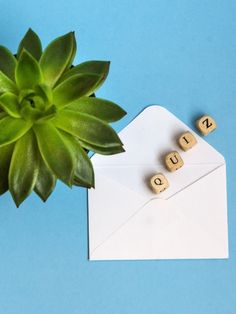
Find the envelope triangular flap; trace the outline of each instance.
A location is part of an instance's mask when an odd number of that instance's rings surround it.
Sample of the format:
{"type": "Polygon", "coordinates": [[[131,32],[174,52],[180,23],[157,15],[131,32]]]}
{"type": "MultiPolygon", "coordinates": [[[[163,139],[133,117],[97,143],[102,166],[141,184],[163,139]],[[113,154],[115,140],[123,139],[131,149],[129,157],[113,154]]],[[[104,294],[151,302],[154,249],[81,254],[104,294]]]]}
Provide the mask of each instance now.
{"type": "Polygon", "coordinates": [[[93,163],[96,166],[100,166],[104,167],[109,166],[122,166],[147,165],[151,164],[160,165],[162,164],[163,155],[171,150],[180,150],[177,144],[177,137],[183,132],[188,131],[192,132],[197,139],[199,145],[194,147],[194,154],[185,154],[184,158],[186,164],[218,163],[224,163],[224,157],[186,125],[168,110],[161,106],[156,105],[152,105],[143,110],[140,114],[129,123],[123,130],[118,133],[124,145],[125,153],[109,156],[104,156],[96,154],[92,157],[93,163]]]}
{"type": "Polygon", "coordinates": [[[125,153],[109,156],[103,156],[95,154],[92,159],[95,169],[95,173],[99,173],[110,178],[125,186],[129,189],[141,194],[148,199],[153,196],[155,197],[149,187],[148,182],[151,176],[158,172],[164,173],[171,181],[170,188],[157,197],[166,199],[197,180],[224,163],[224,157],[175,116],[163,107],[154,105],[148,107],[143,111],[126,127],[119,133],[119,135],[124,144],[125,149],[125,153]],[[163,158],[166,153],[173,150],[179,151],[184,160],[184,167],[176,172],[170,174],[165,168],[163,164],[163,158]],[[197,139],[197,145],[188,152],[182,152],[177,144],[178,137],[182,132],[191,131],[197,139]]]}

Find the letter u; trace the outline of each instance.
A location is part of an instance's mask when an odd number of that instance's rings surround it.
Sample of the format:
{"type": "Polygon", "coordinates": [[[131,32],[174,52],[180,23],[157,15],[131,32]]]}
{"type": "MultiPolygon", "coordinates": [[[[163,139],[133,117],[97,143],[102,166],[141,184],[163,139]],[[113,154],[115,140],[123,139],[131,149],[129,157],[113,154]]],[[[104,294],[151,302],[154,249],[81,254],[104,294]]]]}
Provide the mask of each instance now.
{"type": "Polygon", "coordinates": [[[174,156],[170,158],[170,159],[173,164],[177,164],[179,161],[177,157],[176,156],[175,154],[174,156]],[[173,160],[173,158],[174,158],[174,159],[173,160]]]}

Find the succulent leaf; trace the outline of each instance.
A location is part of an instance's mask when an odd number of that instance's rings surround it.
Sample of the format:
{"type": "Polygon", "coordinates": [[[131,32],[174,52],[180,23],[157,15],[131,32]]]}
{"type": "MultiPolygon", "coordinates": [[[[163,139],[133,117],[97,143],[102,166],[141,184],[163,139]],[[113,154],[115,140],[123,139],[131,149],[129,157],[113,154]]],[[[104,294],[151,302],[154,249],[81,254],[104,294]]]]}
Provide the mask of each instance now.
{"type": "Polygon", "coordinates": [[[57,112],[57,110],[56,106],[53,105],[46,110],[44,112],[42,116],[38,118],[37,123],[39,123],[43,122],[48,121],[54,118],[57,112]]]}
{"type": "Polygon", "coordinates": [[[1,71],[0,72],[0,95],[4,93],[5,92],[12,92],[17,94],[18,90],[16,84],[7,76],[1,71]]]}
{"type": "Polygon", "coordinates": [[[76,164],[76,158],[73,154],[71,147],[66,142],[63,138],[63,136],[58,129],[49,122],[47,122],[40,124],[34,124],[34,130],[36,135],[39,148],[42,157],[45,163],[50,170],[61,180],[69,186],[72,185],[75,166],[76,164]]]}
{"type": "Polygon", "coordinates": [[[36,183],[34,189],[34,190],[39,197],[45,202],[54,190],[56,183],[56,177],[46,165],[41,156],[39,154],[39,171],[36,183]]]}
{"type": "Polygon", "coordinates": [[[89,143],[83,140],[79,139],[78,140],[82,147],[88,150],[90,150],[96,153],[103,155],[111,155],[120,153],[125,152],[125,149],[123,147],[123,145],[115,146],[104,147],[96,145],[96,144],[89,143]]]}
{"type": "Polygon", "coordinates": [[[47,46],[42,55],[40,59],[40,65],[45,79],[45,83],[50,86],[53,87],[59,79],[65,70],[69,68],[72,64],[75,55],[76,49],[76,43],[74,34],[75,33],[71,32],[63,36],[59,37],[54,40],[47,46]]]}
{"type": "Polygon", "coordinates": [[[74,180],[80,181],[82,185],[83,184],[87,186],[85,187],[94,187],[94,173],[92,164],[90,159],[87,154],[81,146],[80,144],[74,137],[67,133],[63,132],[64,137],[67,138],[68,142],[72,149],[77,161],[74,173],[74,180]]]}
{"type": "Polygon", "coordinates": [[[8,116],[6,116],[0,120],[0,130],[2,130],[0,133],[0,147],[11,143],[14,142],[20,138],[31,128],[32,124],[30,121],[26,121],[23,119],[18,119],[8,116]]]}
{"type": "Polygon", "coordinates": [[[0,111],[0,120],[5,117],[8,116],[6,112],[4,111],[0,111]]]}
{"type": "Polygon", "coordinates": [[[6,47],[0,46],[0,71],[1,71],[13,81],[15,80],[15,69],[17,62],[16,58],[13,55],[6,47]]]}
{"type": "Polygon", "coordinates": [[[90,188],[93,187],[89,184],[87,184],[79,179],[80,178],[74,177],[73,184],[73,185],[86,188],[90,188]]]}
{"type": "Polygon", "coordinates": [[[7,191],[9,187],[8,182],[8,176],[11,159],[14,147],[14,144],[10,144],[2,147],[0,147],[0,195],[1,195],[7,191]]]}
{"type": "Polygon", "coordinates": [[[16,78],[16,82],[19,88],[22,89],[30,89],[35,87],[36,85],[41,83],[43,79],[42,76],[41,70],[37,61],[32,55],[24,49],[23,49],[16,67],[16,74],[15,72],[16,78]]]}
{"type": "Polygon", "coordinates": [[[24,99],[32,97],[34,97],[36,94],[34,89],[23,89],[19,91],[18,98],[20,104],[24,99]]]}
{"type": "Polygon", "coordinates": [[[67,106],[67,109],[74,111],[88,114],[98,118],[109,123],[110,122],[114,122],[119,120],[124,117],[126,113],[121,107],[114,103],[106,100],[93,97],[83,97],[76,100],[67,106]]]}
{"type": "Polygon", "coordinates": [[[69,110],[64,109],[58,113],[52,121],[52,122],[56,127],[65,131],[76,137],[89,143],[95,144],[102,147],[108,147],[119,146],[122,144],[117,134],[108,124],[103,121],[89,115],[82,113],[80,113],[69,110]]]}
{"type": "Polygon", "coordinates": [[[46,106],[50,105],[51,103],[52,105],[53,100],[52,89],[48,86],[45,84],[40,84],[36,85],[34,89],[37,95],[39,95],[44,101],[46,106]]]}
{"type": "Polygon", "coordinates": [[[64,81],[53,90],[53,101],[58,108],[62,108],[66,106],[66,105],[83,96],[92,94],[94,91],[100,79],[100,76],[96,74],[79,74],[71,77],[64,81]]]}
{"type": "Polygon", "coordinates": [[[31,130],[19,139],[15,145],[10,165],[9,174],[9,189],[12,196],[17,206],[19,206],[31,192],[33,189],[37,178],[38,172],[38,152],[35,137],[31,130]]]}
{"type": "Polygon", "coordinates": [[[7,92],[0,96],[0,106],[5,112],[11,116],[16,118],[20,118],[21,117],[20,112],[20,106],[18,101],[18,97],[14,94],[10,92],[7,92]]]}
{"type": "Polygon", "coordinates": [[[73,67],[64,73],[60,79],[59,82],[61,82],[76,74],[85,74],[89,73],[96,74],[100,76],[100,79],[96,87],[97,90],[103,83],[106,79],[108,75],[110,66],[110,62],[108,61],[87,61],[73,67]]]}
{"type": "Polygon", "coordinates": [[[22,117],[27,121],[31,121],[32,123],[32,124],[36,121],[42,117],[42,111],[40,109],[36,108],[32,108],[32,107],[29,101],[26,100],[21,103],[23,103],[23,107],[20,112],[22,117]]]}
{"type": "Polygon", "coordinates": [[[39,60],[42,54],[42,47],[40,39],[36,33],[30,28],[29,28],[20,43],[17,52],[17,57],[19,58],[22,51],[25,49],[37,60],[39,60]]]}

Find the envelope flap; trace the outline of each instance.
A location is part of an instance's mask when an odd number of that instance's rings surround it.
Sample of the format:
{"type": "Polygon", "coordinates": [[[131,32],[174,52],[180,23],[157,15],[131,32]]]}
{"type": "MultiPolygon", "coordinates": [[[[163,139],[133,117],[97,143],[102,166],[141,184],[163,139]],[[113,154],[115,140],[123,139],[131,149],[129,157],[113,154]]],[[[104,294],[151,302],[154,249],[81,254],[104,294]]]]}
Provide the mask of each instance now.
{"type": "Polygon", "coordinates": [[[142,194],[147,200],[152,197],[156,197],[165,199],[176,193],[218,167],[219,165],[224,164],[224,157],[186,125],[167,110],[160,106],[149,106],[126,127],[119,134],[125,146],[126,152],[118,155],[108,156],[94,155],[92,159],[96,173],[100,173],[136,192],[142,194]],[[181,151],[177,144],[178,135],[187,131],[192,132],[199,143],[187,153],[181,153],[185,163],[184,167],[174,173],[169,173],[163,165],[163,159],[166,153],[175,150],[181,151]],[[149,178],[156,173],[161,171],[172,182],[169,188],[158,196],[155,196],[149,187],[149,178]]]}
{"type": "Polygon", "coordinates": [[[200,137],[192,130],[174,115],[166,109],[160,106],[154,105],[148,107],[145,109],[118,134],[124,144],[125,149],[125,153],[109,156],[103,156],[96,154],[92,157],[93,165],[98,166],[123,165],[127,166],[134,165],[139,165],[162,164],[163,154],[172,150],[179,150],[176,140],[178,135],[186,131],[192,132],[198,141],[198,145],[194,149],[194,155],[185,154],[185,163],[197,164],[208,163],[224,163],[224,157],[210,145],[200,137]]]}

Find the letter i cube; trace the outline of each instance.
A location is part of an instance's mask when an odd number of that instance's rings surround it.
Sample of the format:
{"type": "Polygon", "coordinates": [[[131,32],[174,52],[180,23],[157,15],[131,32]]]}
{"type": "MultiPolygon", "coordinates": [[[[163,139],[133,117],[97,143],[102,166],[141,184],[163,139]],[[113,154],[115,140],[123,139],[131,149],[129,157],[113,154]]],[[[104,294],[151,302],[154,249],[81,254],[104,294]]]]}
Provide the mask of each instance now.
{"type": "Polygon", "coordinates": [[[193,134],[190,132],[186,132],[184,133],[179,137],[178,141],[179,145],[182,150],[187,151],[197,144],[197,141],[193,134]]]}

